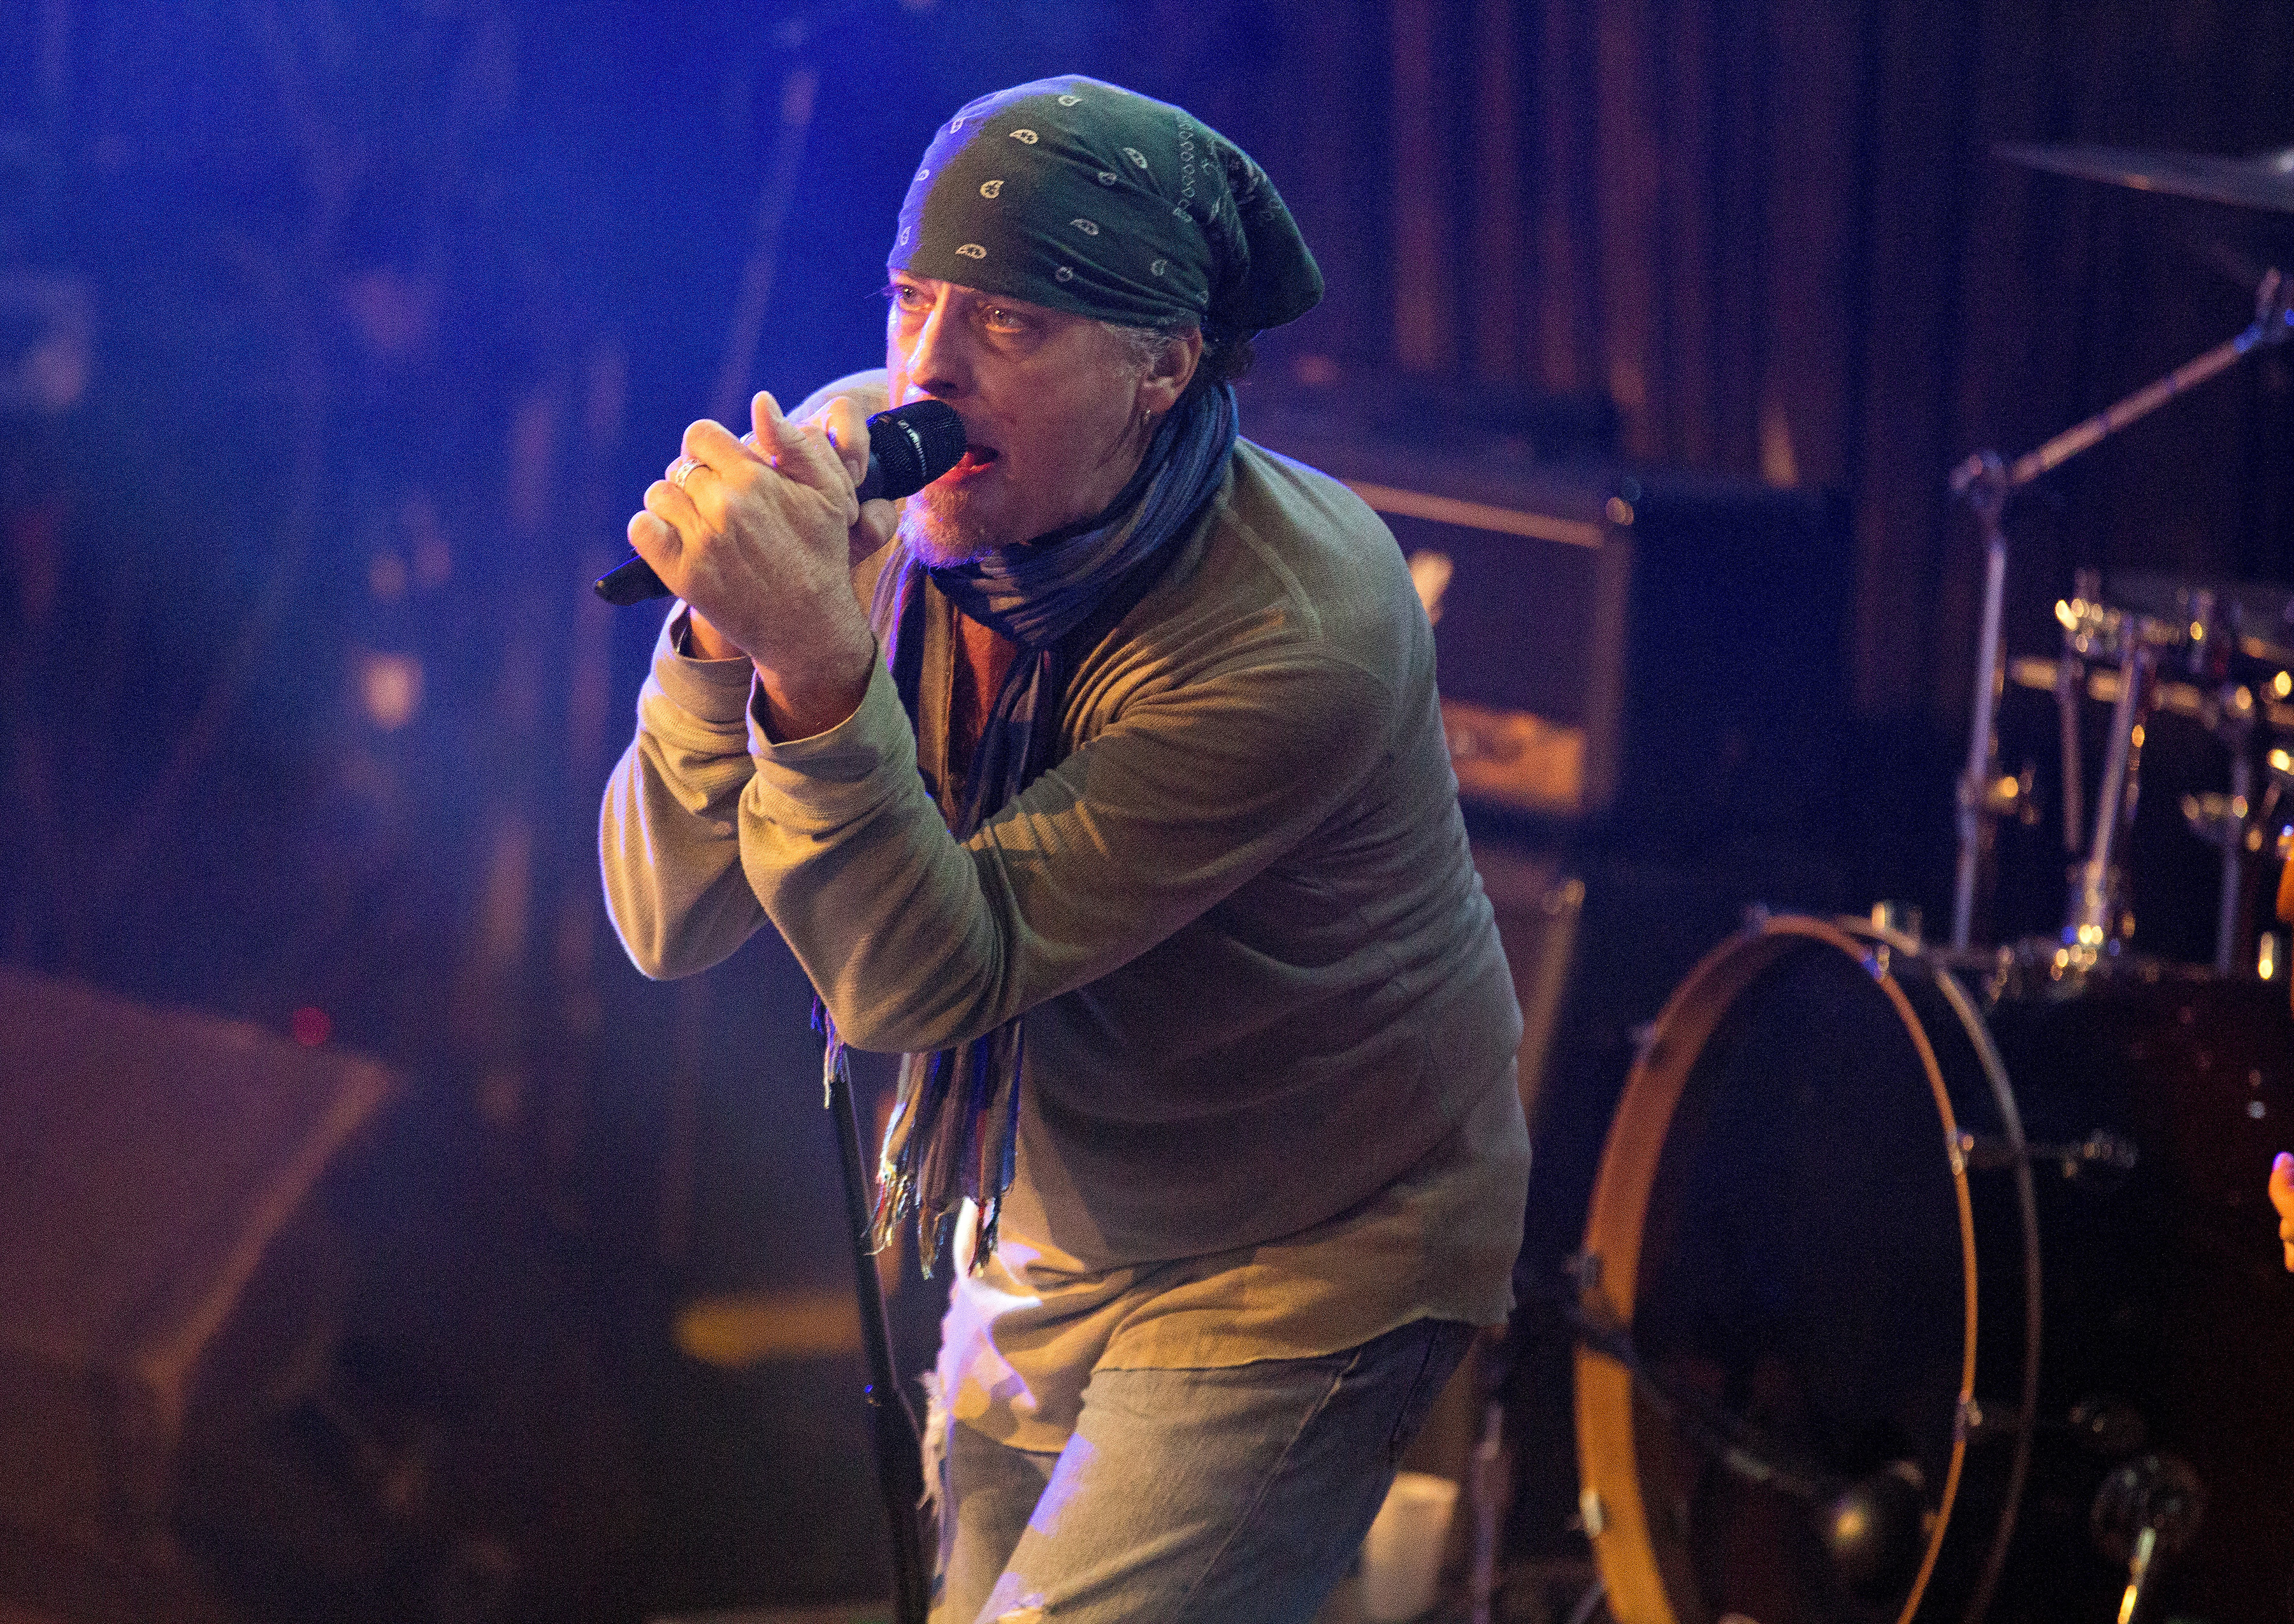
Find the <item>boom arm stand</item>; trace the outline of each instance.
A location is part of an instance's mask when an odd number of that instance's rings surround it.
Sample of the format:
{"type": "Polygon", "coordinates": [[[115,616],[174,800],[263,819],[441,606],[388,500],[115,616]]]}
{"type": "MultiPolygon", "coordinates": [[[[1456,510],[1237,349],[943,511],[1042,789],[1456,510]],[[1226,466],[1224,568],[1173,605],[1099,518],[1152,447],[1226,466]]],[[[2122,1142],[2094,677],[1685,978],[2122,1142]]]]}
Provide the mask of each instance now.
{"type": "Polygon", "coordinates": [[[1997,812],[1994,715],[2002,678],[1999,646],[2006,558],[2003,516],[2007,494],[2066,462],[2186,391],[2227,369],[2256,346],[2282,344],[2294,329],[2294,288],[2275,267],[2266,273],[2257,288],[2255,320],[2241,332],[2006,465],[1991,451],[1971,456],[1950,475],[1951,494],[1967,500],[1976,514],[1986,541],[1986,584],[1969,751],[1957,793],[1958,857],[1955,881],[1952,946],[1961,950],[1969,946],[1978,871],[1997,812]]]}

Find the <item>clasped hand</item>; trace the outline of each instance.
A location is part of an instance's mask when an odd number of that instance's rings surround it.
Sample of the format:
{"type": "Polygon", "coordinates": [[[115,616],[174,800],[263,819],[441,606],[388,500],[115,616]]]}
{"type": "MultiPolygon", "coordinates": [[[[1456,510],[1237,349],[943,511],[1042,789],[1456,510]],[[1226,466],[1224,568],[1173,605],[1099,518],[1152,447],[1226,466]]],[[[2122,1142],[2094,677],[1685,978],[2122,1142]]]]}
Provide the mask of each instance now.
{"type": "Polygon", "coordinates": [[[2294,1272],[2294,1156],[2282,1152],[2274,1157],[2268,1187],[2273,1204],[2281,1220],[2279,1231],[2284,1249],[2284,1259],[2287,1269],[2294,1272]]]}
{"type": "Polygon", "coordinates": [[[694,646],[708,658],[747,656],[755,665],[778,738],[802,737],[834,726],[857,708],[874,657],[874,641],[851,589],[850,569],[891,537],[898,509],[891,501],[858,502],[854,488],[866,471],[869,443],[865,417],[856,402],[841,396],[805,423],[788,420],[769,392],[752,400],[753,430],[748,442],[706,418],[691,424],[682,438],[683,478],[655,481],[628,526],[629,541],[671,590],[691,606],[694,646]]]}

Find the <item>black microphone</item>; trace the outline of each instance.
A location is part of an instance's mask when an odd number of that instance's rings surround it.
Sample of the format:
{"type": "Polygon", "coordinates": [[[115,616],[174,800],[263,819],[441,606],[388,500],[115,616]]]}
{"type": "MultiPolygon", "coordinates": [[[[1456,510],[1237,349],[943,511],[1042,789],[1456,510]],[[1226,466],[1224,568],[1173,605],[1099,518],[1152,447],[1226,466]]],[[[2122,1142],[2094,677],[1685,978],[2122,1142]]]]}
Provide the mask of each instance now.
{"type": "MultiPolygon", "coordinates": [[[[866,474],[855,491],[859,499],[896,499],[914,493],[953,468],[967,449],[964,426],[956,410],[940,400],[924,399],[868,418],[870,455],[866,474]]],[[[594,582],[594,589],[606,602],[621,607],[671,594],[644,558],[634,556],[594,582]]]]}

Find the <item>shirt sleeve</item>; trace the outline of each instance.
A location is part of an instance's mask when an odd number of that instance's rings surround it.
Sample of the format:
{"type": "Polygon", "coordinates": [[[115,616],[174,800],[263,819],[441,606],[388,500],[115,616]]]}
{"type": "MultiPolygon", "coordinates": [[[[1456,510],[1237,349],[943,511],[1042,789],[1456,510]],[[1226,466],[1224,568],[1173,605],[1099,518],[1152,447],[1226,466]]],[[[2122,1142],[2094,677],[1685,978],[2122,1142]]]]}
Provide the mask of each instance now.
{"type": "Polygon", "coordinates": [[[608,914],[631,961],[647,976],[663,979],[704,970],[730,955],[764,922],[764,914],[740,868],[737,805],[752,775],[746,713],[753,672],[747,660],[704,661],[679,653],[675,636],[685,612],[680,606],[665,622],[639,702],[637,733],[608,779],[600,816],[600,860],[608,914]]]}
{"type": "Polygon", "coordinates": [[[915,735],[881,665],[853,718],[813,739],[776,744],[750,719],[753,775],[737,792],[738,853],[754,895],[792,947],[850,1043],[867,1050],[929,1050],[964,1041],[1127,962],[1211,907],[1314,832],[1355,791],[1385,751],[1394,696],[1378,675],[1328,649],[1291,645],[1210,671],[1126,705],[1112,722],[960,845],[951,835],[916,773],[915,735]]]}

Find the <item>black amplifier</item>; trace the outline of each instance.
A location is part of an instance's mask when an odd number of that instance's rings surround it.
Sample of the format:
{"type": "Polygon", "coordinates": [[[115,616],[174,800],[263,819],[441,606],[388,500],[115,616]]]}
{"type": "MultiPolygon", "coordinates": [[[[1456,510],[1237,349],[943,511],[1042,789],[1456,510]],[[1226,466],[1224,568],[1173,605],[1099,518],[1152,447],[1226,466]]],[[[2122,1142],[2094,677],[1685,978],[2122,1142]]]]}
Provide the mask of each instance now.
{"type": "Polygon", "coordinates": [[[1847,727],[1850,533],[1845,503],[1830,494],[1610,465],[1546,466],[1498,446],[1445,451],[1361,431],[1334,413],[1254,399],[1245,415],[1250,438],[1344,480],[1394,531],[1435,627],[1444,720],[1461,794],[1469,805],[1615,839],[1653,857],[1706,859],[1775,842],[1829,845],[1837,836],[1847,727]]]}

